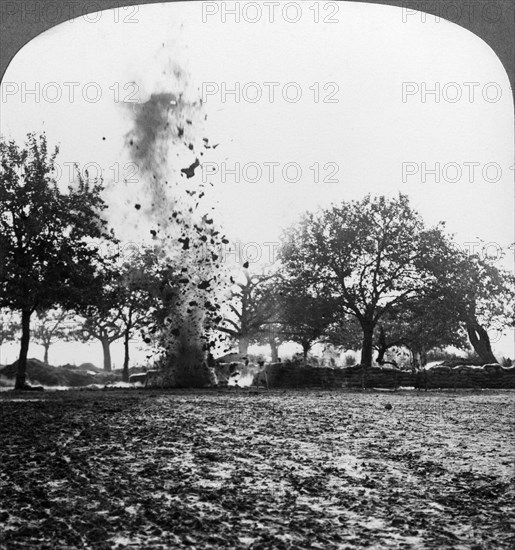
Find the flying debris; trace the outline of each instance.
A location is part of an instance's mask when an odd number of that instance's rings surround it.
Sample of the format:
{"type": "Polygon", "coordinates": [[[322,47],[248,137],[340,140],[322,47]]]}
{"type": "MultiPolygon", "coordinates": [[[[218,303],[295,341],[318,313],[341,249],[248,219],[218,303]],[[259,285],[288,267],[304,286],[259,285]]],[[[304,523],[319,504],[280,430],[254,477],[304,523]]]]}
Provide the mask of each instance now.
{"type": "Polygon", "coordinates": [[[201,282],[198,286],[198,288],[202,290],[206,290],[210,286],[210,282],[209,280],[201,282]]]}
{"type": "Polygon", "coordinates": [[[247,269],[249,266],[249,262],[247,261],[243,263],[243,268],[247,269]]]}
{"type": "Polygon", "coordinates": [[[173,329],[169,332],[174,336],[179,336],[180,334],[180,329],[179,329],[175,328],[177,329],[173,329]]]}
{"type": "Polygon", "coordinates": [[[184,133],[184,128],[183,128],[179,126],[177,126],[178,133],[178,137],[182,137],[184,133]]]}
{"type": "Polygon", "coordinates": [[[194,176],[195,174],[195,169],[199,167],[200,165],[198,158],[196,158],[194,163],[192,164],[187,168],[185,168],[181,169],[181,173],[185,174],[188,179],[194,176]]]}
{"type": "Polygon", "coordinates": [[[140,210],[141,206],[140,204],[135,204],[134,206],[136,210],[140,210]]]}
{"type": "Polygon", "coordinates": [[[183,250],[188,250],[190,245],[190,239],[187,237],[183,238],[180,238],[177,240],[183,244],[183,250]]]}
{"type": "Polygon", "coordinates": [[[151,235],[154,237],[158,236],[157,235],[157,232],[154,230],[150,230],[151,235]]]}

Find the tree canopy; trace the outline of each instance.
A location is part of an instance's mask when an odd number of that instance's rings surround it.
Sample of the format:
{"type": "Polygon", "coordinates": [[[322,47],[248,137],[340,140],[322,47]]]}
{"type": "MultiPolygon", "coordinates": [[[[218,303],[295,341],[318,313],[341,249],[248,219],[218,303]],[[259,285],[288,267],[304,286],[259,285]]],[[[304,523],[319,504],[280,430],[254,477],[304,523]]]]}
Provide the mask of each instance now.
{"type": "Polygon", "coordinates": [[[49,150],[45,135],[28,134],[25,146],[20,148],[14,141],[0,141],[0,248],[2,255],[0,274],[0,307],[7,307],[21,312],[22,335],[16,387],[21,389],[25,384],[26,360],[30,337],[30,317],[36,310],[41,311],[59,306],[67,309],[88,301],[90,283],[101,260],[97,247],[92,243],[101,238],[112,239],[113,235],[108,230],[102,212],[106,206],[101,196],[102,182],[85,180],[78,173],[76,183],[65,190],[61,189],[56,179],[55,165],[58,149],[49,150]]]}
{"type": "Polygon", "coordinates": [[[379,320],[400,304],[406,305],[430,291],[438,283],[433,270],[449,247],[441,227],[426,228],[421,217],[410,205],[407,196],[400,194],[395,198],[377,197],[373,198],[368,195],[359,201],[346,202],[312,213],[306,213],[298,224],[286,231],[282,260],[286,270],[304,276],[309,282],[314,292],[336,300],[343,313],[353,315],[358,321],[363,332],[361,363],[365,366],[371,366],[373,347],[373,332],[379,320]]]}

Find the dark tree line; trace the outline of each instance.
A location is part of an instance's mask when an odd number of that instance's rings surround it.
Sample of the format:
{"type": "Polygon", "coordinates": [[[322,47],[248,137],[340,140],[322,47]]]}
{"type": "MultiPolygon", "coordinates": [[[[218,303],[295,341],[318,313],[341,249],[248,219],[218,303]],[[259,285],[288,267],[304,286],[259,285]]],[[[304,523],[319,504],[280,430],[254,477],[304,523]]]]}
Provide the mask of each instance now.
{"type": "Polygon", "coordinates": [[[30,325],[33,314],[60,306],[66,310],[82,306],[92,299],[91,291],[97,270],[102,264],[102,259],[95,247],[91,245],[91,239],[113,239],[101,212],[107,207],[101,197],[102,183],[86,181],[77,172],[77,183],[64,190],[60,188],[55,178],[55,160],[59,150],[48,151],[46,137],[29,134],[24,148],[20,148],[12,141],[0,141],[0,308],[8,308],[21,314],[21,339],[16,388],[24,388],[26,378],[26,363],[30,337],[30,325]]]}
{"type": "MultiPolygon", "coordinates": [[[[361,349],[361,365],[370,367],[375,353],[378,364],[387,364],[386,353],[395,346],[410,349],[415,367],[424,363],[428,350],[451,345],[464,348],[467,339],[484,363],[496,362],[488,332],[513,326],[513,275],[496,267],[491,260],[461,253],[442,225],[428,228],[403,194],[395,198],[365,196],[362,200],[347,202],[306,214],[284,234],[279,264],[265,273],[253,273],[246,263],[237,275],[223,268],[218,247],[227,241],[210,216],[193,217],[198,201],[184,218],[179,210],[170,211],[169,224],[175,230],[162,238],[175,240],[168,255],[150,247],[141,247],[128,258],[102,253],[105,244],[118,244],[104,217],[103,183],[82,178],[78,171],[75,183],[63,189],[55,179],[55,161],[58,150],[49,151],[45,137],[29,134],[24,148],[11,141],[0,141],[0,310],[19,312],[21,333],[16,388],[24,388],[32,315],[38,315],[33,337],[45,347],[45,362],[50,345],[56,340],[97,338],[102,344],[105,370],[111,370],[110,344],[122,338],[124,346],[123,379],[129,379],[130,341],[139,332],[147,342],[161,349],[168,365],[173,365],[183,383],[202,384],[205,378],[198,369],[217,340],[227,336],[238,344],[240,354],[247,355],[250,343],[269,343],[275,361],[280,343],[290,341],[300,344],[305,361],[314,343],[323,342],[350,349],[361,349]]],[[[16,325],[2,322],[0,343],[15,336],[16,325]]]]}
{"type": "MultiPolygon", "coordinates": [[[[414,368],[425,364],[428,350],[450,346],[466,348],[467,340],[484,363],[498,362],[492,351],[488,330],[502,330],[513,325],[513,275],[496,267],[491,259],[463,254],[445,231],[443,224],[428,228],[403,194],[391,199],[367,196],[359,201],[346,202],[315,212],[308,212],[284,234],[282,252],[276,272],[269,278],[272,284],[262,288],[261,294],[246,292],[232,309],[237,312],[236,327],[252,326],[253,337],[263,344],[272,324],[276,336],[301,344],[305,359],[314,342],[326,342],[349,349],[361,349],[361,364],[370,367],[376,350],[378,364],[387,364],[386,352],[393,347],[405,347],[412,353],[414,368]],[[254,324],[242,323],[248,313],[254,324]]],[[[243,332],[234,330],[231,335],[237,339],[243,332]]],[[[254,286],[247,284],[250,290],[260,281],[256,276],[254,286]]]]}

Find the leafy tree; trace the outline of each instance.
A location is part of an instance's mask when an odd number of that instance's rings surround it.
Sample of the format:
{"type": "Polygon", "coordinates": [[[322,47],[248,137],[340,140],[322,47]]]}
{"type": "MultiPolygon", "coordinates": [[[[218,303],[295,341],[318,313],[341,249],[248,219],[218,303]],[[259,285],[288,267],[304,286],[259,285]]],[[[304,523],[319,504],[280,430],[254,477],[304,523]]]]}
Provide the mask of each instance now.
{"type": "Polygon", "coordinates": [[[126,296],[120,290],[117,278],[119,273],[113,270],[113,265],[111,268],[95,279],[95,301],[91,300],[88,305],[77,310],[81,314],[80,325],[80,337],[82,341],[87,341],[92,338],[99,340],[102,346],[103,354],[103,369],[109,373],[112,369],[110,345],[115,341],[123,337],[124,333],[122,315],[123,302],[126,296]]]}
{"type": "Polygon", "coordinates": [[[413,365],[415,369],[427,363],[427,352],[434,348],[439,348],[449,346],[460,348],[466,347],[466,337],[459,318],[449,302],[443,289],[438,289],[433,292],[422,295],[392,309],[379,321],[375,335],[374,346],[378,352],[377,364],[396,363],[384,360],[387,349],[403,346],[409,349],[413,358],[413,365]]]}
{"type": "Polygon", "coordinates": [[[117,283],[118,291],[118,304],[121,325],[123,329],[124,357],[122,377],[123,381],[129,381],[129,343],[135,331],[143,329],[150,323],[154,311],[157,305],[155,294],[152,290],[153,278],[153,273],[148,270],[148,254],[144,253],[124,263],[117,283]]]}
{"type": "Polygon", "coordinates": [[[420,216],[412,209],[406,196],[401,194],[396,198],[388,199],[383,196],[372,199],[369,195],[360,201],[344,202],[338,206],[312,213],[306,213],[298,225],[292,227],[285,235],[286,244],[283,248],[282,260],[288,272],[306,277],[315,291],[337,300],[340,308],[347,314],[354,316],[361,326],[362,338],[361,364],[365,367],[363,376],[372,362],[374,330],[381,318],[400,303],[404,304],[423,294],[436,283],[431,267],[437,261],[440,249],[446,248],[446,240],[440,228],[426,229],[420,216]]]}
{"type": "Polygon", "coordinates": [[[420,364],[426,364],[425,356],[430,349],[437,347],[453,346],[459,348],[465,348],[467,335],[474,350],[484,363],[497,362],[492,350],[488,330],[495,330],[502,332],[509,326],[513,326],[514,275],[499,268],[493,264],[498,258],[481,258],[477,255],[467,256],[449,241],[447,248],[443,246],[438,251],[438,261],[433,261],[430,268],[437,282],[430,291],[405,304],[400,304],[382,319],[376,337],[376,346],[379,352],[378,363],[388,348],[397,345],[404,345],[412,351],[415,369],[420,364]]]}
{"type": "Polygon", "coordinates": [[[77,313],[81,316],[80,339],[86,341],[92,338],[99,340],[102,345],[104,370],[111,371],[112,367],[110,346],[115,341],[123,337],[124,347],[124,355],[122,380],[129,381],[130,342],[135,332],[141,329],[152,321],[157,299],[153,287],[155,283],[155,275],[152,270],[152,255],[150,250],[144,247],[138,247],[138,251],[134,249],[128,257],[121,257],[119,251],[111,249],[105,270],[96,276],[92,290],[94,297],[86,307],[77,308],[77,313]]]}
{"type": "Polygon", "coordinates": [[[356,351],[360,349],[363,337],[361,327],[355,316],[348,314],[344,308],[338,307],[334,313],[334,319],[324,331],[321,340],[324,343],[341,350],[352,350],[356,351]]]}
{"type": "Polygon", "coordinates": [[[0,274],[0,306],[21,312],[22,335],[15,388],[21,389],[25,386],[27,354],[30,340],[30,324],[32,313],[60,306],[67,310],[88,299],[88,289],[100,257],[97,248],[90,243],[99,238],[113,238],[100,214],[106,206],[101,196],[103,187],[101,181],[90,182],[78,176],[76,185],[63,192],[56,183],[54,167],[58,149],[49,152],[45,135],[28,134],[25,146],[21,148],[13,141],[0,140],[0,249],[3,253],[0,274]]]}
{"type": "Polygon", "coordinates": [[[53,309],[40,312],[36,312],[36,323],[32,331],[33,340],[44,347],[44,362],[49,365],[49,349],[51,345],[58,341],[69,341],[77,338],[77,329],[73,320],[72,316],[69,312],[59,309],[53,309]]]}
{"type": "Polygon", "coordinates": [[[515,278],[513,274],[495,266],[495,260],[487,257],[481,258],[477,255],[467,255],[456,251],[453,256],[445,265],[447,279],[444,286],[447,306],[453,308],[465,328],[471,344],[477,354],[484,363],[494,363],[498,362],[493,352],[488,331],[495,330],[502,332],[508,327],[515,326],[514,310],[515,296],[515,278]]]}

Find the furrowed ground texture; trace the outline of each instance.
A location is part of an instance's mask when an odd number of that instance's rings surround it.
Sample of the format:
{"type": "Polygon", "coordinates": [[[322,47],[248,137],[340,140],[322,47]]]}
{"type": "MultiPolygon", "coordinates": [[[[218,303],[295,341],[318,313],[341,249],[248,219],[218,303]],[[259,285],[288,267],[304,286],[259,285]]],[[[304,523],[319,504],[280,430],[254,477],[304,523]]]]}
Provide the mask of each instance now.
{"type": "Polygon", "coordinates": [[[507,549],[513,547],[513,449],[514,392],[493,391],[450,393],[307,391],[268,392],[228,391],[169,392],[119,391],[33,393],[21,396],[11,392],[1,394],[0,457],[0,547],[7,549],[133,548],[244,549],[305,549],[398,548],[507,549]]]}

